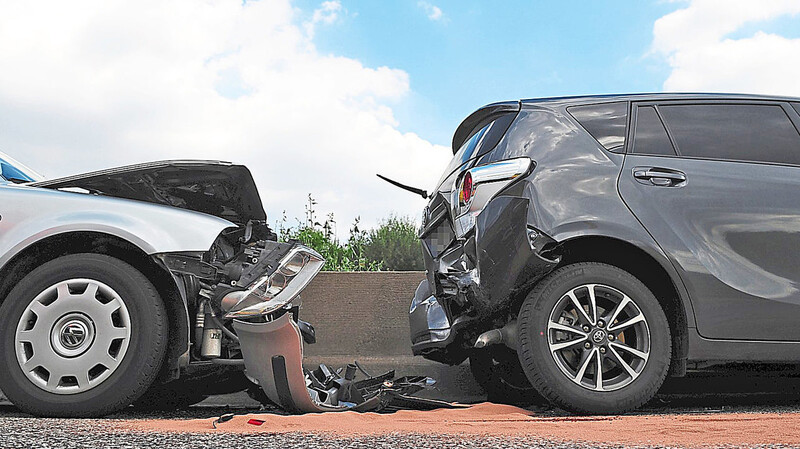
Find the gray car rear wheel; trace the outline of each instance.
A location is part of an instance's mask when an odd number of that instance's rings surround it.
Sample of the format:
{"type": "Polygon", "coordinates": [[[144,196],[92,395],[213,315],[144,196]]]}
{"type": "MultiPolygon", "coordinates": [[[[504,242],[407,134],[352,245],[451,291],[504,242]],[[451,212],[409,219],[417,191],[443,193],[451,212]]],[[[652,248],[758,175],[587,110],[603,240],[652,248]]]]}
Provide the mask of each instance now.
{"type": "Polygon", "coordinates": [[[670,328],[659,302],[646,286],[630,274],[616,267],[599,263],[577,263],[557,269],[540,282],[524,301],[519,314],[520,361],[532,385],[546,398],[559,407],[576,412],[605,414],[622,412],[639,407],[652,398],[665,379],[670,363],[671,351],[670,328]]]}
{"type": "Polygon", "coordinates": [[[163,360],[166,348],[166,316],[162,300],[150,282],[135,268],[115,258],[96,254],[78,254],[58,258],[41,266],[22,279],[10,293],[0,308],[0,342],[2,349],[0,372],[0,387],[12,402],[24,411],[37,415],[56,416],[95,416],[110,413],[128,405],[145,391],[153,381],[163,360]]]}

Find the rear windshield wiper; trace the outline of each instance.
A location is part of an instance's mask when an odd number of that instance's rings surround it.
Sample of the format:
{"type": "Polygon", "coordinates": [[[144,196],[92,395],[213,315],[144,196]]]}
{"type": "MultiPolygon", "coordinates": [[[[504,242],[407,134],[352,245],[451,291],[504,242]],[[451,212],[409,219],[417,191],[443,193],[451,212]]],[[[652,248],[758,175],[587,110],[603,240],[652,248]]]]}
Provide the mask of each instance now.
{"type": "Polygon", "coordinates": [[[399,182],[390,179],[377,173],[377,175],[379,178],[389,183],[407,191],[417,194],[421,196],[425,199],[429,198],[427,191],[422,189],[417,188],[405,185],[399,182]]]}

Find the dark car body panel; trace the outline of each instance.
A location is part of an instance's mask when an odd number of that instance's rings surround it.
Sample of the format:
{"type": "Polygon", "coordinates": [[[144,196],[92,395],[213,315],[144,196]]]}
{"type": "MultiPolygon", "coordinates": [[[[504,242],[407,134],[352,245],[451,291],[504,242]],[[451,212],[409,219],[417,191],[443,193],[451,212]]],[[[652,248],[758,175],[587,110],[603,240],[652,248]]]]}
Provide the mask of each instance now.
{"type": "MultiPolygon", "coordinates": [[[[561,247],[579,239],[607,238],[633,245],[657,262],[669,278],[679,298],[683,338],[689,340],[688,360],[797,360],[800,332],[794,323],[800,322],[800,270],[800,253],[793,251],[800,242],[800,202],[796,193],[800,167],[631,154],[636,106],[658,102],[689,102],[782,103],[790,112],[789,98],[748,95],[698,94],[640,94],[522,100],[520,111],[497,146],[465,164],[441,183],[425,211],[421,235],[431,293],[443,306],[450,322],[470,320],[443,344],[418,338],[413,345],[415,354],[450,363],[460,362],[477,334],[514,319],[513,305],[539,280],[558,265],[561,247]],[[451,194],[458,176],[469,168],[518,157],[530,157],[537,167],[496,195],[478,215],[475,232],[459,240],[453,229],[451,194]],[[629,109],[626,144],[609,152],[567,111],[571,106],[624,102],[629,109]],[[634,168],[669,168],[688,177],[685,185],[667,188],[643,184],[633,177],[634,168]],[[525,235],[532,229],[540,236],[538,246],[525,235]]],[[[486,123],[474,117],[487,114],[488,107],[477,111],[459,127],[453,146],[465,142],[486,123]]],[[[798,115],[792,110],[792,121],[798,126],[798,115]]],[[[499,105],[512,109],[511,102],[499,105]]]]}
{"type": "MultiPolygon", "coordinates": [[[[619,184],[621,194],[636,215],[669,255],[685,284],[693,301],[699,335],[713,339],[771,340],[800,341],[800,270],[800,254],[796,250],[800,245],[800,167],[776,164],[628,154],[619,184]],[[634,178],[633,171],[654,168],[683,173],[687,181],[675,186],[656,186],[634,178]]],[[[700,120],[696,125],[698,133],[711,133],[700,120]]],[[[735,104],[764,104],[762,100],[754,102],[734,100],[735,104]]]]}

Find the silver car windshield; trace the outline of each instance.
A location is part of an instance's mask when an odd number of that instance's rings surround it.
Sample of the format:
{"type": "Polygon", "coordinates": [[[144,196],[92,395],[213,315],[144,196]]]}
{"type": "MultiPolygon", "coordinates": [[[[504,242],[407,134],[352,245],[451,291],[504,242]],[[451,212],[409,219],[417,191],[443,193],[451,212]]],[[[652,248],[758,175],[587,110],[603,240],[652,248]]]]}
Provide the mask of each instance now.
{"type": "Polygon", "coordinates": [[[0,152],[0,175],[1,181],[16,182],[16,183],[38,181],[42,180],[45,178],[31,169],[2,152],[0,152]]]}

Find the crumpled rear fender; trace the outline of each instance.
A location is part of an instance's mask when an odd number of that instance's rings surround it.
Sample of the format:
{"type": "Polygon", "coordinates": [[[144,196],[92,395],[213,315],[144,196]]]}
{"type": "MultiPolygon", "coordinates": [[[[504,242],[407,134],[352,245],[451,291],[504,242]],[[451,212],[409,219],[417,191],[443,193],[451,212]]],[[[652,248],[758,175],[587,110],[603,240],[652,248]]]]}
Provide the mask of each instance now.
{"type": "Polygon", "coordinates": [[[511,301],[521,293],[525,293],[533,284],[555,268],[560,260],[558,256],[548,252],[557,246],[557,242],[528,223],[530,201],[523,197],[504,195],[492,199],[477,217],[475,233],[462,245],[454,247],[440,257],[440,273],[447,273],[448,282],[455,285],[458,291],[473,308],[479,318],[487,318],[508,310],[511,301]],[[462,271],[459,267],[468,268],[462,271]]]}
{"type": "Polygon", "coordinates": [[[483,315],[491,315],[508,308],[509,302],[517,293],[522,292],[551,271],[558,264],[558,259],[552,260],[542,256],[548,245],[556,242],[529,225],[527,219],[530,202],[526,197],[501,196],[491,201],[478,217],[476,225],[477,229],[476,250],[477,267],[480,274],[480,288],[476,289],[473,299],[483,315]]]}

